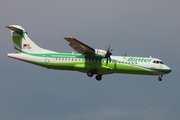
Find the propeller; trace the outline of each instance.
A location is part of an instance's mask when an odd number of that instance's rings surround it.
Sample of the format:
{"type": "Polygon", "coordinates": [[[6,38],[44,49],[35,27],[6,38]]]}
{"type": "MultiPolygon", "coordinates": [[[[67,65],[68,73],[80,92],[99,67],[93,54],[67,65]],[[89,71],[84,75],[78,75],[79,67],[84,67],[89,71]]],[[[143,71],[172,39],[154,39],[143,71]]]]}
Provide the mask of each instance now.
{"type": "Polygon", "coordinates": [[[113,49],[110,49],[110,43],[107,49],[107,46],[106,48],[106,52],[107,50],[105,57],[107,58],[106,63],[107,66],[108,62],[111,62],[111,57],[110,56],[112,55],[111,51],[112,53],[113,49]]]}

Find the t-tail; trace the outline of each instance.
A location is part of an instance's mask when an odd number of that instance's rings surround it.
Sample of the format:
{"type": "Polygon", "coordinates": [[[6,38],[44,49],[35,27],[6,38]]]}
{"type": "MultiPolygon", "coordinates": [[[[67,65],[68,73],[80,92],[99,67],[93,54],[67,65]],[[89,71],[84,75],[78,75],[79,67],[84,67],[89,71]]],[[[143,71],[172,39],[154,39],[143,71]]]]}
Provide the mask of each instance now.
{"type": "Polygon", "coordinates": [[[5,26],[10,29],[13,43],[14,43],[14,48],[16,53],[54,53],[54,51],[47,50],[40,47],[33,42],[28,36],[26,31],[25,30],[25,29],[18,25],[8,25],[10,26],[5,26]]]}

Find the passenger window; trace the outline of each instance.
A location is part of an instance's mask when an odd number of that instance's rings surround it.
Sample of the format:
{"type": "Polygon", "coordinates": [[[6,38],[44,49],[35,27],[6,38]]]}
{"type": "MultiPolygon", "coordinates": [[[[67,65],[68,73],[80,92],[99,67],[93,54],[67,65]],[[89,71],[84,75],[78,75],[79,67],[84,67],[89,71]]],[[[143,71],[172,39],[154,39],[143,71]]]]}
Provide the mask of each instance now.
{"type": "Polygon", "coordinates": [[[159,64],[159,61],[156,61],[157,64],[159,64]]]}

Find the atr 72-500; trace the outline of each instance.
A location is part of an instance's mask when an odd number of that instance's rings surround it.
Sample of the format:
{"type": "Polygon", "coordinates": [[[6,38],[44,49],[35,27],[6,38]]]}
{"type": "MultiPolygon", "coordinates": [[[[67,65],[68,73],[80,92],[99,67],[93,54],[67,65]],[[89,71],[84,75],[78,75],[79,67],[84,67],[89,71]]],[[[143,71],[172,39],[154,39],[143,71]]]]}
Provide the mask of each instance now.
{"type": "Polygon", "coordinates": [[[7,56],[12,58],[33,64],[44,67],[49,69],[64,70],[79,71],[87,74],[87,76],[91,77],[96,74],[96,80],[100,81],[101,80],[103,75],[111,74],[116,73],[131,74],[148,75],[152,75],[157,76],[159,81],[162,81],[162,76],[171,72],[171,69],[166,65],[159,59],[150,57],[144,57],[122,56],[112,56],[112,48],[111,50],[109,45],[106,50],[96,49],[92,48],[76,39],[72,37],[64,37],[65,40],[69,42],[69,46],[73,48],[78,54],[72,53],[60,53],[42,48],[37,45],[27,36],[27,31],[26,33],[25,29],[18,25],[8,25],[10,26],[5,26],[10,29],[12,37],[12,39],[16,53],[8,53],[7,56]]]}

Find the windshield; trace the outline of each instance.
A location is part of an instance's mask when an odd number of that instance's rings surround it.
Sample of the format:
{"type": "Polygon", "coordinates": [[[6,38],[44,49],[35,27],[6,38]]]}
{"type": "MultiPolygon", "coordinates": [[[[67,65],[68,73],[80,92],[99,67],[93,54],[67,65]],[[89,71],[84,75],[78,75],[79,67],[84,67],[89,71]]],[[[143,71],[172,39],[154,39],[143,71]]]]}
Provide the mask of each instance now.
{"type": "Polygon", "coordinates": [[[158,64],[164,64],[162,61],[154,60],[153,63],[158,64]]]}

